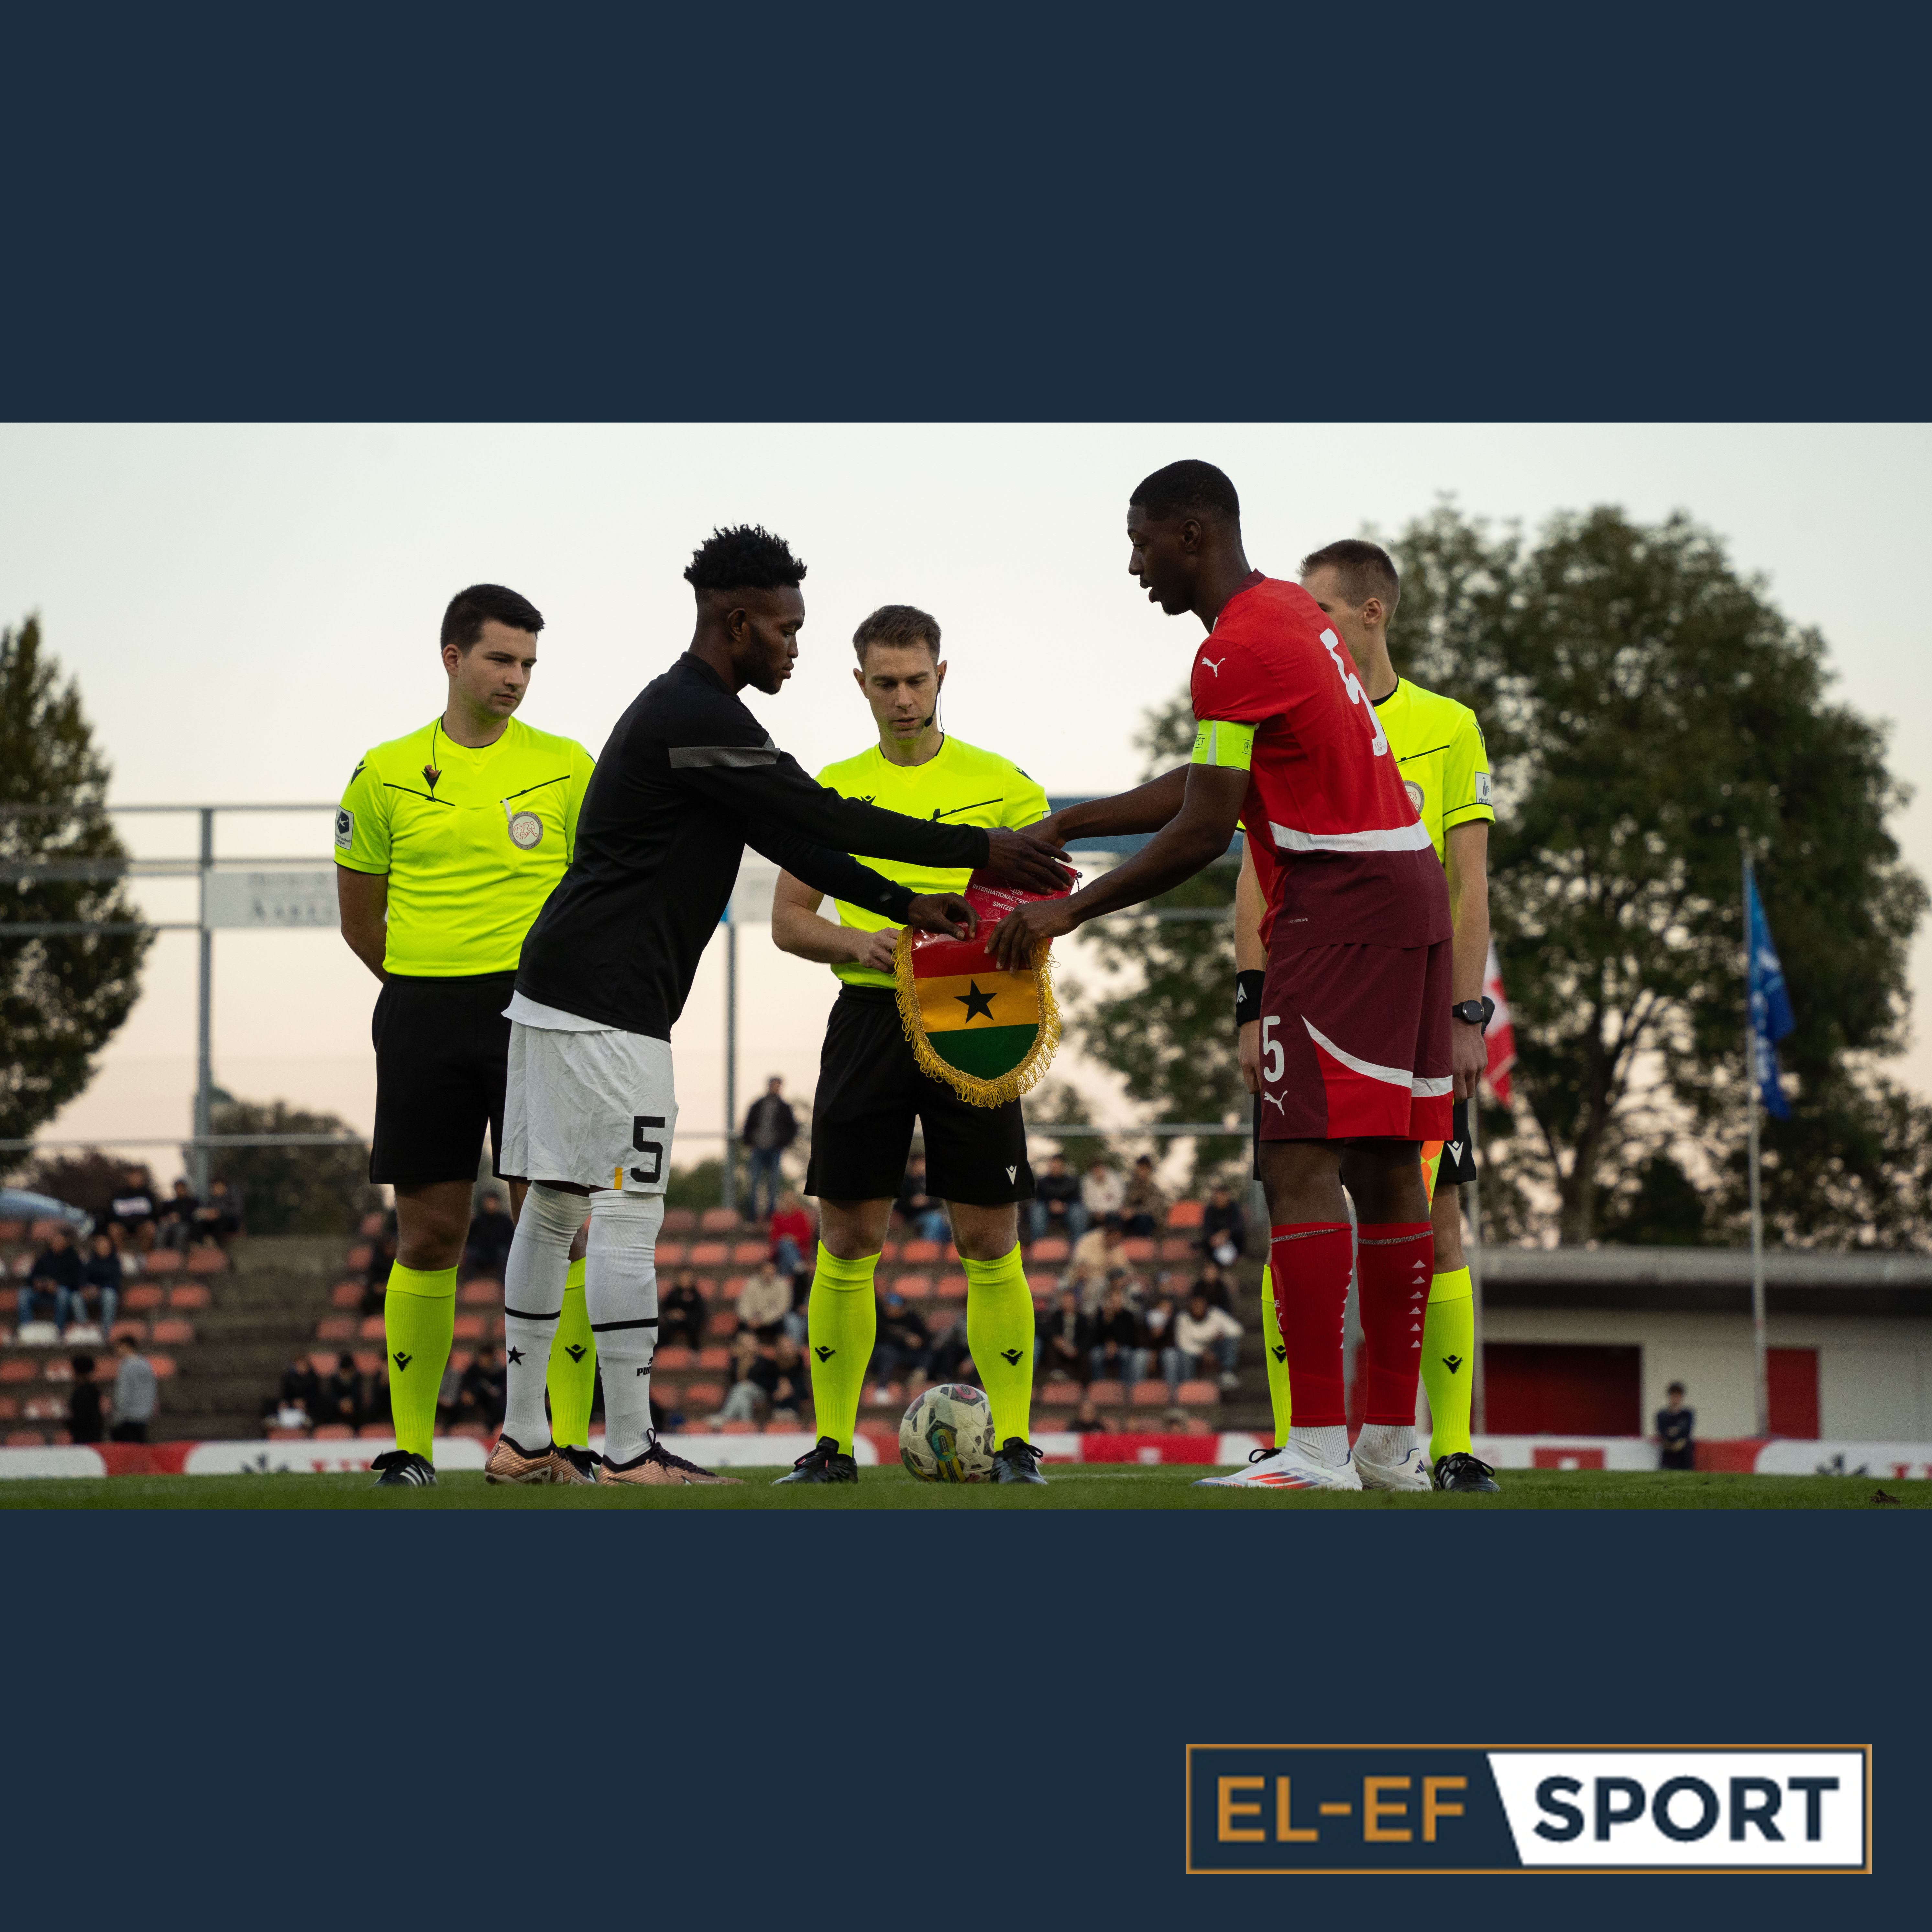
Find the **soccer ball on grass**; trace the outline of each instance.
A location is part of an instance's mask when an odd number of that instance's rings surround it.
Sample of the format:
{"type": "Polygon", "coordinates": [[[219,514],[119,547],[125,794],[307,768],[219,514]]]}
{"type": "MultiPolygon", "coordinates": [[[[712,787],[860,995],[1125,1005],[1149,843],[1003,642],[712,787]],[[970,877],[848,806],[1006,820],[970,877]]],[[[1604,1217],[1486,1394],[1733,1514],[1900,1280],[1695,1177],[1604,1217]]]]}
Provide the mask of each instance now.
{"type": "Polygon", "coordinates": [[[968,1384],[937,1384],[922,1391],[904,1414],[899,1430],[900,1457],[904,1466],[917,1478],[928,1482],[970,1483],[989,1480],[995,1445],[990,1406],[984,1391],[968,1384]]]}

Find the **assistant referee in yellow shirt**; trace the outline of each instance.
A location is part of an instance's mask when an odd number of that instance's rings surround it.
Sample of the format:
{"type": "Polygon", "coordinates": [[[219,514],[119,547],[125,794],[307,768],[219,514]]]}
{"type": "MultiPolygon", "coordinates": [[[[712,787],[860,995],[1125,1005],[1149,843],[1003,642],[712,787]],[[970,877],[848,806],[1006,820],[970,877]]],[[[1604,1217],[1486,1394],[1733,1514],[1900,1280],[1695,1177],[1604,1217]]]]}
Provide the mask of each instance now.
{"type": "MultiPolygon", "coordinates": [[[[382,983],[371,1028],[377,1061],[377,1097],[369,1178],[394,1188],[400,1240],[385,1301],[386,1346],[397,1450],[376,1460],[384,1486],[431,1484],[436,1396],[451,1351],[457,1279],[485,1126],[490,1131],[494,1166],[500,1156],[509,1024],[505,1016],[525,934],[568,862],[593,760],[575,741],[534,730],[514,716],[527,692],[544,619],[525,598],[502,586],[479,584],[458,593],[443,615],[440,650],[448,688],[440,716],[366,753],[353,772],[336,816],[335,841],[341,931],[346,943],[382,983]]],[[[575,1228],[526,1231],[521,1225],[524,1187],[512,1182],[520,1224],[505,1290],[508,1330],[520,1255],[532,1237],[567,1250],[575,1228]]],[[[511,1346],[554,1333],[558,1310],[532,1310],[530,1335],[508,1335],[511,1346]]]]}

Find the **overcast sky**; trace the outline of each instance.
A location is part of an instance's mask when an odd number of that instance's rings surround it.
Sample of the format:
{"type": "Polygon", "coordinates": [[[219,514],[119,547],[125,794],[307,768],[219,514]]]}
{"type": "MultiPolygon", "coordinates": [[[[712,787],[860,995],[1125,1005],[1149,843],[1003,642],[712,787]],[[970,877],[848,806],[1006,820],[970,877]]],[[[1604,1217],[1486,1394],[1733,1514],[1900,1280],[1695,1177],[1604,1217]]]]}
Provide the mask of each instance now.
{"type": "MultiPolygon", "coordinates": [[[[526,719],[598,749],[623,706],[688,642],[691,598],[680,572],[713,525],[758,520],[785,536],[809,566],[800,670],[781,698],[748,698],[808,770],[868,742],[870,722],[848,676],[852,628],[879,603],[908,601],[933,610],[945,629],[949,728],[1016,758],[1054,793],[1109,790],[1138,776],[1131,740],[1144,710],[1180,687],[1198,631],[1147,605],[1125,573],[1124,505],[1140,476],[1178,456],[1207,457],[1236,479],[1252,560],[1281,575],[1316,544],[1372,526],[1391,532],[1446,492],[1472,513],[1534,525],[1554,510],[1612,502],[1646,520],[1683,508],[1717,531],[1788,614],[1826,634],[1844,700],[1890,725],[1892,766],[1920,792],[1898,828],[1910,859],[1932,876],[1932,682],[1923,676],[1924,606],[1898,589],[1932,520],[1932,428],[1898,426],[1411,425],[0,427],[0,623],[40,613],[49,648],[77,676],[120,802],[333,801],[364,748],[422,724],[442,707],[436,625],[452,592],[478,579],[511,584],[547,616],[526,719]]],[[[374,1094],[367,1024],[375,985],[333,934],[224,934],[217,939],[217,1077],[236,1093],[331,1108],[366,1127],[374,1094]]],[[[175,1135],[188,1125],[194,1040],[193,940],[162,938],[136,1013],[109,1049],[95,1084],[44,1131],[49,1136],[175,1135]]],[[[742,938],[743,1021],[738,1106],[772,1070],[808,1094],[832,982],[828,970],[782,958],[759,929],[742,938]]],[[[676,1039],[682,1126],[719,1125],[722,1014],[716,958],[703,971],[676,1039]]],[[[326,858],[328,824],[322,818],[225,822],[223,852],[326,858]]],[[[188,851],[194,836],[188,820],[130,821],[140,852],[188,851]]],[[[1898,1071],[1932,1098],[1932,1018],[1898,1071]]],[[[144,887],[156,916],[192,916],[188,890],[144,887]]],[[[1920,1011],[1932,994],[1932,938],[1914,956],[1920,1011]]]]}

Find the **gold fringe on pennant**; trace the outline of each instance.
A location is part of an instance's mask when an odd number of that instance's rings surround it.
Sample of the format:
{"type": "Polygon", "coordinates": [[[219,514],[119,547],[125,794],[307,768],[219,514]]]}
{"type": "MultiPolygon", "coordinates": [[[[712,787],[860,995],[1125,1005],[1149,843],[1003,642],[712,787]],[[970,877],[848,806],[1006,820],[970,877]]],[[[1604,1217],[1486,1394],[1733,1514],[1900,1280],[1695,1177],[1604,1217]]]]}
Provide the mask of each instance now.
{"type": "Polygon", "coordinates": [[[922,1026],[911,961],[913,932],[907,928],[900,932],[893,955],[896,994],[902,1028],[922,1072],[950,1086],[970,1104],[990,1108],[1000,1107],[1031,1090],[1046,1076],[1060,1040],[1060,1017],[1052,984],[1049,940],[1041,940],[1032,968],[1037,984],[1040,1013],[1036,1041],[1020,1065],[994,1080],[986,1080],[964,1072],[944,1060],[931,1045],[922,1026]]]}

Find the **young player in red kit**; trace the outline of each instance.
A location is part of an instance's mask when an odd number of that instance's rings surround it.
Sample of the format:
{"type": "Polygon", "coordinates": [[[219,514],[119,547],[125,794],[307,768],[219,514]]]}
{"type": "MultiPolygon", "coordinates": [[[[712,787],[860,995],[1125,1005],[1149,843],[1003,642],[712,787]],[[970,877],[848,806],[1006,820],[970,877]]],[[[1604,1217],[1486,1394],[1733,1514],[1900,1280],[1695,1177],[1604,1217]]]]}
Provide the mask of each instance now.
{"type": "Polygon", "coordinates": [[[1269,1202],[1274,1289],[1290,1377],[1293,1419],[1288,1443],[1216,1486],[1429,1489],[1428,1464],[1413,1430],[1422,1328],[1434,1249],[1418,1144],[1448,1137],[1451,1112],[1450,909],[1443,876],[1344,642],[1306,591],[1248,567],[1233,484],[1213,465],[1188,461],[1156,472],[1136,490],[1128,514],[1131,570],[1169,616],[1192,610],[1210,627],[1190,680],[1198,734],[1190,764],[1120,796],[1068,808],[1044,823],[1054,838],[1128,831],[1156,833],[1137,856],[1071,897],[1028,906],[1001,922],[992,944],[1009,964],[1088,920],[1168,891],[1222,854],[1241,823],[1274,862],[1269,962],[1262,995],[1262,1178],[1269,1202]],[[1352,1250],[1342,1185],[1357,1204],[1366,1406],[1364,1427],[1351,1456],[1344,1406],[1342,1332],[1352,1250]]]}

